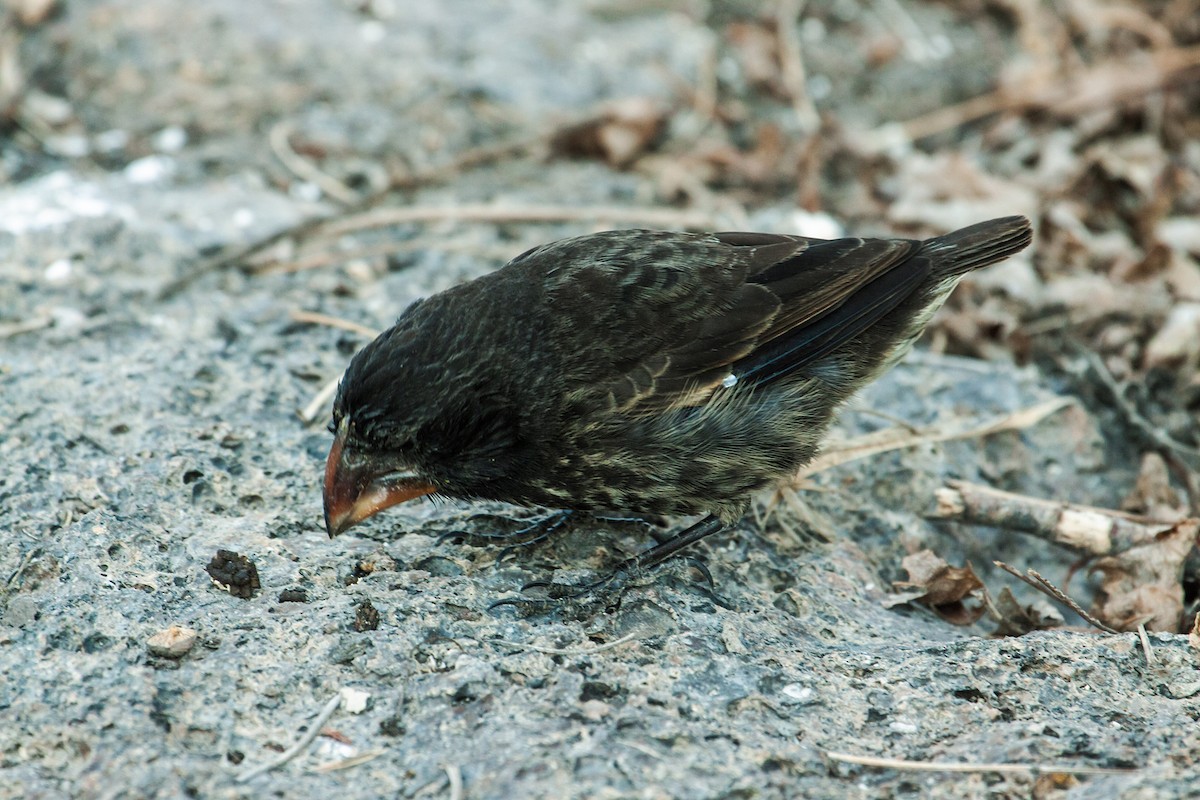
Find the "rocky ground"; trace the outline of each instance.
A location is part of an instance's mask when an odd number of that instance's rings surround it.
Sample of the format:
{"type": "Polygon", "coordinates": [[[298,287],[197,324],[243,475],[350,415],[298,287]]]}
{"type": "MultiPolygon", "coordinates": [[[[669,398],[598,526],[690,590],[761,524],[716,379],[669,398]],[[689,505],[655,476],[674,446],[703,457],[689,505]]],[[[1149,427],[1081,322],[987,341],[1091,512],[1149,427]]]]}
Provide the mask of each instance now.
{"type": "Polygon", "coordinates": [[[8,0],[0,39],[0,797],[935,798],[1155,798],[1191,796],[1200,777],[1200,632],[1195,632],[1200,380],[1200,8],[1193,2],[952,3],[870,0],[801,3],[447,2],[8,0]],[[716,587],[682,561],[611,611],[526,616],[489,605],[539,576],[585,577],[650,540],[643,525],[584,519],[544,543],[517,548],[482,541],[524,511],[441,502],[399,507],[330,542],[323,531],[319,482],[328,445],[326,387],[356,350],[414,299],[493,269],[534,243],[619,226],[929,235],[1008,212],[1029,214],[1039,229],[1032,251],[965,282],[918,351],[844,413],[822,469],[761,498],[738,530],[698,548],[716,587]],[[972,512],[934,519],[954,480],[1008,491],[1014,514],[1033,499],[1093,505],[1103,528],[1119,518],[1145,540],[1111,539],[1109,551],[1061,546],[1062,527],[1027,523],[1032,535],[972,512]],[[1107,633],[992,564],[1037,570],[1118,633],[1107,633]],[[270,770],[308,732],[316,740],[270,770]]]}

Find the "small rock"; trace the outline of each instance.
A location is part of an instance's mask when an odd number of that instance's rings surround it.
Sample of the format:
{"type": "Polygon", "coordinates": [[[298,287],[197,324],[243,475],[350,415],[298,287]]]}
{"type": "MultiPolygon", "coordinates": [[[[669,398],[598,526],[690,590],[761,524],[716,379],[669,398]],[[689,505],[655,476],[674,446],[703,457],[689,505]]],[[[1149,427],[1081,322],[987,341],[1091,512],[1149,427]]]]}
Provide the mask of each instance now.
{"type": "Polygon", "coordinates": [[[180,658],[189,652],[197,641],[198,632],[193,629],[177,626],[172,626],[150,637],[147,641],[147,648],[151,654],[162,657],[176,659],[180,658]]]}
{"type": "Polygon", "coordinates": [[[371,694],[365,691],[351,687],[343,687],[340,691],[342,703],[342,709],[351,714],[358,714],[366,710],[371,694]]]}

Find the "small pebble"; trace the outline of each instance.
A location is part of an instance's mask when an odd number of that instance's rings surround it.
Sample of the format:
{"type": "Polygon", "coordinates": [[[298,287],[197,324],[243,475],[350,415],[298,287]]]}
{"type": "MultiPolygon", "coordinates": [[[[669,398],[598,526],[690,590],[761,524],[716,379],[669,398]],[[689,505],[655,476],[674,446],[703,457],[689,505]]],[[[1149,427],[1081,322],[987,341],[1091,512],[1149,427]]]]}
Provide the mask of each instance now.
{"type": "Polygon", "coordinates": [[[180,658],[190,651],[198,639],[198,632],[193,629],[177,626],[172,626],[151,636],[147,641],[147,648],[151,654],[162,657],[176,659],[180,658]]]}

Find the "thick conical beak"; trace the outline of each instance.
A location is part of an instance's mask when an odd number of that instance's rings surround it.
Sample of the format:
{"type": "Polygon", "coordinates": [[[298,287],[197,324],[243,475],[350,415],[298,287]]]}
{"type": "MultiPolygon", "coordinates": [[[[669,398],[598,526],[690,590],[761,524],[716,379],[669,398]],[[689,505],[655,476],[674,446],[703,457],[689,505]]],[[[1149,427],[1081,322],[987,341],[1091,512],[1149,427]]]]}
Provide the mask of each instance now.
{"type": "Polygon", "coordinates": [[[436,488],[411,472],[404,472],[381,457],[359,453],[345,447],[345,429],[339,431],[329,453],[326,466],[324,485],[324,512],[327,531],[331,539],[358,523],[391,506],[435,492],[436,488]]]}

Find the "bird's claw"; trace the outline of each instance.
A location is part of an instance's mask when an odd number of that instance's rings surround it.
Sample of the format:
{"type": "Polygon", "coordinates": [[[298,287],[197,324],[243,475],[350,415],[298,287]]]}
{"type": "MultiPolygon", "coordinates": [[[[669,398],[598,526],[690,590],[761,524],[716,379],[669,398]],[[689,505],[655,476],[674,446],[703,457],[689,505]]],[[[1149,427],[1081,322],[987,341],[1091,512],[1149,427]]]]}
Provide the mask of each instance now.
{"type": "Polygon", "coordinates": [[[537,580],[526,583],[519,590],[523,593],[536,589],[544,590],[541,596],[525,596],[502,599],[491,604],[489,610],[502,606],[512,606],[526,616],[560,610],[579,615],[600,607],[611,608],[619,607],[625,593],[630,585],[630,571],[619,567],[602,578],[593,582],[580,584],[562,583],[551,580],[537,580]]]}
{"type": "Polygon", "coordinates": [[[442,532],[437,541],[439,545],[450,539],[460,539],[477,546],[490,546],[498,543],[504,545],[498,560],[503,560],[504,556],[521,548],[537,544],[547,539],[570,520],[575,511],[554,511],[543,516],[522,520],[489,513],[472,514],[466,521],[474,528],[470,530],[458,529],[442,532]],[[483,525],[492,525],[500,529],[495,531],[485,529],[483,525]],[[525,522],[521,528],[512,529],[513,524],[525,522]]]}

